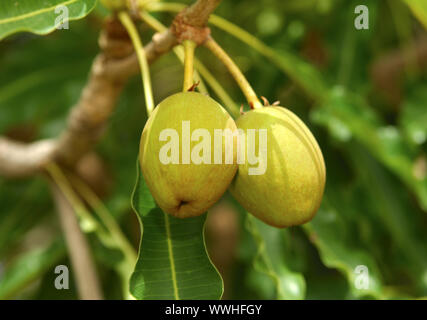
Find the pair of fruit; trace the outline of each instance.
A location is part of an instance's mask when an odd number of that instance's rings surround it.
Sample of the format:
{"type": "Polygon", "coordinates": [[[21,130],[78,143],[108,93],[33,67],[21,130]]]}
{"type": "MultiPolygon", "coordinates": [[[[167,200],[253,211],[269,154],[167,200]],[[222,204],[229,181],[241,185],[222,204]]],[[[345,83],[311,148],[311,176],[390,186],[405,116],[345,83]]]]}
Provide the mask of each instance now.
{"type": "MultiPolygon", "coordinates": [[[[140,149],[140,163],[145,180],[157,204],[166,212],[180,218],[195,216],[202,214],[216,202],[228,188],[239,203],[249,212],[266,223],[278,227],[285,227],[302,224],[312,219],[321,203],[325,181],[325,167],[321,151],[313,135],[300,119],[290,111],[282,107],[270,106],[252,110],[244,114],[235,122],[220,104],[205,95],[193,92],[173,94],[160,103],[149,118],[142,133],[140,149]],[[229,129],[234,132],[238,129],[242,131],[266,129],[266,158],[258,157],[259,161],[264,161],[265,173],[256,175],[250,174],[251,164],[246,156],[238,165],[237,148],[239,142],[238,135],[233,136],[232,147],[233,155],[231,163],[225,161],[227,146],[224,138],[219,148],[213,144],[201,146],[201,131],[190,139],[183,124],[187,121],[193,133],[200,129],[205,129],[204,133],[208,132],[210,137],[215,137],[215,130],[229,129]],[[220,151],[220,161],[189,161],[189,156],[184,154],[190,150],[196,159],[214,159],[214,153],[220,151]],[[162,155],[167,161],[161,159],[162,155]]],[[[260,140],[255,139],[253,149],[258,150],[260,140]]]]}

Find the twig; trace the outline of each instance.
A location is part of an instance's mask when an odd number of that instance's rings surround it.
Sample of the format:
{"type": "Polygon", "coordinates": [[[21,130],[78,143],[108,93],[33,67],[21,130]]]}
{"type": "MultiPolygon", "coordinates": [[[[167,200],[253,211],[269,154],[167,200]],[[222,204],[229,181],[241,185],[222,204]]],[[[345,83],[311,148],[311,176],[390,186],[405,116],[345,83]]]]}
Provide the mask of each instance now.
{"type": "Polygon", "coordinates": [[[196,43],[190,40],[184,40],[183,44],[184,50],[184,73],[183,88],[183,92],[186,92],[190,88],[192,87],[194,83],[193,79],[194,79],[193,75],[194,69],[194,53],[196,45],[196,43]]]}
{"type": "Polygon", "coordinates": [[[209,37],[207,41],[204,44],[225,66],[233,77],[239,86],[241,90],[245,96],[251,108],[262,108],[262,105],[253,89],[243,74],[234,62],[222,48],[216,42],[213,38],[209,37]]]}
{"type": "Polygon", "coordinates": [[[205,27],[209,18],[210,14],[214,11],[221,1],[222,0],[198,0],[195,4],[183,10],[182,14],[183,20],[186,24],[196,27],[201,28],[205,27]]]}
{"type": "MultiPolygon", "coordinates": [[[[206,92],[207,94],[207,89],[202,90],[201,88],[203,84],[202,77],[215,93],[222,102],[223,104],[232,115],[237,118],[240,114],[239,109],[231,98],[226,91],[217,80],[213,74],[195,57],[194,62],[195,70],[193,70],[194,76],[194,82],[200,82],[197,88],[202,93],[206,92]]],[[[145,11],[141,11],[140,15],[144,22],[146,22],[150,27],[159,32],[161,32],[167,29],[164,25],[152,16],[145,11]]],[[[174,50],[176,54],[183,63],[184,60],[184,51],[182,47],[176,46],[174,50]]]]}
{"type": "Polygon", "coordinates": [[[143,88],[144,90],[147,113],[149,116],[155,107],[154,102],[149,68],[145,52],[140,38],[136,27],[131,18],[127,12],[123,11],[118,14],[118,16],[123,25],[126,29],[132,41],[138,60],[141,72],[143,88]]]}
{"type": "Polygon", "coordinates": [[[51,158],[54,152],[55,144],[53,140],[45,140],[27,144],[13,141],[10,139],[0,136],[0,174],[5,177],[9,178],[22,177],[31,175],[40,169],[42,163],[47,162],[46,160],[51,158]]]}
{"type": "Polygon", "coordinates": [[[72,207],[58,186],[52,181],[51,181],[50,185],[53,198],[56,206],[63,231],[65,236],[73,271],[79,295],[82,300],[101,300],[103,298],[95,266],[90,252],[88,243],[80,228],[79,223],[72,207]]]}
{"type": "MultiPolygon", "coordinates": [[[[139,15],[143,22],[145,22],[149,27],[158,32],[163,32],[167,30],[167,27],[163,25],[160,21],[153,17],[144,10],[139,11],[139,15]]],[[[198,73],[197,70],[193,70],[194,82],[199,82],[197,89],[200,93],[204,94],[209,95],[209,93],[202,79],[198,73]]],[[[175,54],[183,65],[184,61],[184,48],[181,46],[174,46],[173,50],[175,54]]]]}

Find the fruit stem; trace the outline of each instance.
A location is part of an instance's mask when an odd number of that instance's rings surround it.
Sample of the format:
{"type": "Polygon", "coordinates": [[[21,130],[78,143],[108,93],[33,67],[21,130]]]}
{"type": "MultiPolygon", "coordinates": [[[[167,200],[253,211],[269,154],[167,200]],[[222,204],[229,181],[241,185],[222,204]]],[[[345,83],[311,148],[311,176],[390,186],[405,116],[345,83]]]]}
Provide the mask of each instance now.
{"type": "MultiPolygon", "coordinates": [[[[205,66],[194,56],[194,68],[195,66],[194,75],[194,81],[200,82],[197,88],[201,93],[207,92],[207,90],[202,88],[203,84],[202,77],[220,99],[223,103],[226,108],[231,112],[234,117],[238,117],[240,114],[239,109],[233,100],[228,94],[227,92],[205,66]]],[[[149,14],[145,10],[141,10],[140,15],[141,19],[150,27],[158,32],[162,32],[168,29],[165,26],[155,18],[149,14]]],[[[173,49],[180,60],[183,62],[182,58],[184,55],[182,47],[178,46],[173,49]]]]}
{"type": "Polygon", "coordinates": [[[160,12],[164,11],[179,12],[186,8],[186,5],[181,3],[165,2],[149,2],[143,7],[148,11],[160,11],[160,12]]]}
{"type": "Polygon", "coordinates": [[[190,40],[185,40],[182,42],[184,49],[184,71],[183,92],[184,92],[188,91],[193,85],[193,81],[194,59],[194,52],[196,47],[196,43],[194,41],[190,40]]]}
{"type": "MultiPolygon", "coordinates": [[[[158,32],[165,32],[168,28],[155,18],[149,14],[144,10],[140,10],[139,15],[142,21],[146,23],[149,27],[158,32]]],[[[209,93],[204,82],[197,71],[198,70],[194,70],[194,81],[199,83],[197,90],[201,93],[209,95],[209,93]]],[[[178,45],[172,49],[183,65],[184,62],[184,50],[182,46],[178,45]]],[[[196,65],[198,59],[194,58],[195,64],[196,65]]]]}
{"type": "Polygon", "coordinates": [[[204,44],[225,66],[231,74],[239,86],[246,98],[251,108],[262,108],[262,105],[255,93],[253,89],[241,71],[238,67],[229,56],[213,38],[209,37],[209,38],[204,44]]]}
{"type": "MultiPolygon", "coordinates": [[[[231,35],[249,46],[260,53],[279,68],[284,73],[290,77],[293,81],[303,88],[310,97],[316,100],[324,101],[327,90],[326,86],[321,80],[316,72],[304,69],[305,65],[302,61],[298,61],[290,54],[282,51],[280,54],[250,33],[237,25],[223,18],[213,14],[210,14],[209,23],[231,35]],[[311,81],[303,81],[307,76],[307,71],[311,76],[311,81]],[[300,72],[301,70],[305,70],[305,72],[300,72]],[[304,77],[301,75],[304,73],[304,77]]],[[[186,6],[180,3],[167,2],[151,2],[144,6],[148,12],[163,12],[167,11],[172,12],[179,12],[186,6]]]]}
{"type": "Polygon", "coordinates": [[[222,102],[225,108],[231,113],[234,118],[237,118],[240,114],[239,108],[224,88],[215,77],[199,60],[195,60],[195,67],[196,69],[209,85],[213,91],[218,97],[222,102]]]}
{"type": "Polygon", "coordinates": [[[139,64],[140,65],[142,81],[144,90],[147,113],[149,116],[154,108],[154,103],[152,91],[151,81],[149,68],[147,59],[143,45],[137,30],[132,20],[127,12],[121,11],[118,15],[121,22],[127,31],[135,49],[139,64]]]}

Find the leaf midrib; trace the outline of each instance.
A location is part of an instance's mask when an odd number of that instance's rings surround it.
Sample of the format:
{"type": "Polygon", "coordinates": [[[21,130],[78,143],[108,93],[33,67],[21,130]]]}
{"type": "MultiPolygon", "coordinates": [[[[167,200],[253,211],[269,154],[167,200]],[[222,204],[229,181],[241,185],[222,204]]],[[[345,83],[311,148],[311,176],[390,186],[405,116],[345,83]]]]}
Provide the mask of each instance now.
{"type": "Polygon", "coordinates": [[[1,20],[0,18],[0,24],[6,24],[4,23],[14,22],[38,15],[47,12],[54,10],[58,5],[66,5],[74,3],[80,0],[69,0],[64,2],[63,2],[51,7],[41,9],[23,14],[23,15],[16,16],[8,18],[1,20]]]}
{"type": "Polygon", "coordinates": [[[171,274],[174,292],[175,299],[179,301],[179,296],[178,292],[176,274],[173,250],[171,239],[171,235],[169,218],[167,214],[163,212],[165,220],[165,224],[167,240],[169,258],[171,270],[171,274]]]}

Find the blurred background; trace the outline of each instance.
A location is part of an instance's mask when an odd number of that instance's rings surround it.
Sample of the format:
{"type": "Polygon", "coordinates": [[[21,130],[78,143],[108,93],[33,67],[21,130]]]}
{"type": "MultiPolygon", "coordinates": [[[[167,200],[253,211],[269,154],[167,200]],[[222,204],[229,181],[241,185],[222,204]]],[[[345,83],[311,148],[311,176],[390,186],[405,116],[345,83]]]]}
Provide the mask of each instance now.
{"type": "MultiPolygon", "coordinates": [[[[275,53],[262,54],[212,25],[212,35],[240,67],[257,93],[292,110],[309,126],[321,146],[327,169],[327,183],[322,206],[313,221],[303,226],[280,230],[265,225],[254,219],[248,220],[245,213],[228,194],[209,212],[207,228],[208,249],[225,282],[225,299],[410,299],[427,297],[427,30],[402,0],[285,0],[224,0],[215,13],[241,27],[268,45],[275,53]],[[354,25],[356,5],[365,4],[369,9],[369,30],[357,30],[354,25]],[[360,288],[361,270],[368,276],[369,289],[360,288]]],[[[0,42],[0,134],[25,142],[57,136],[64,127],[69,110],[78,99],[86,80],[92,60],[99,51],[97,41],[106,11],[99,5],[86,19],[70,23],[69,30],[57,31],[45,37],[28,34],[10,36],[0,42]]],[[[59,264],[71,265],[48,186],[42,176],[11,181],[0,177],[0,299],[76,299],[77,295],[71,273],[70,290],[57,291],[52,284],[56,276],[53,270],[59,264]]],[[[129,202],[136,178],[135,166],[140,136],[146,117],[140,77],[135,76],[127,84],[107,131],[93,154],[86,156],[79,166],[79,175],[87,181],[116,219],[135,249],[139,246],[139,224],[129,202]]],[[[106,247],[89,228],[86,233],[95,258],[105,297],[111,299],[123,299],[119,266],[123,258],[122,252],[106,247]]],[[[174,54],[169,52],[151,66],[155,102],[181,90],[183,67],[174,54]]],[[[198,48],[196,54],[238,105],[245,104],[244,97],[223,66],[204,48],[198,48]]],[[[147,25],[139,24],[144,44],[150,40],[153,32],[147,25]]],[[[154,16],[169,26],[174,13],[154,12],[154,16]]]]}

